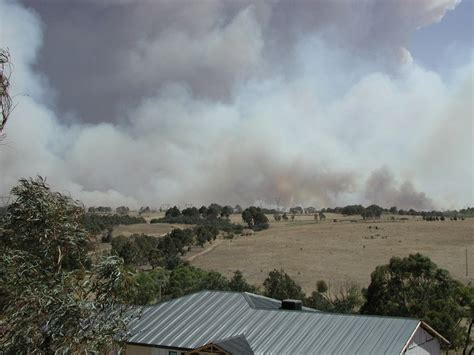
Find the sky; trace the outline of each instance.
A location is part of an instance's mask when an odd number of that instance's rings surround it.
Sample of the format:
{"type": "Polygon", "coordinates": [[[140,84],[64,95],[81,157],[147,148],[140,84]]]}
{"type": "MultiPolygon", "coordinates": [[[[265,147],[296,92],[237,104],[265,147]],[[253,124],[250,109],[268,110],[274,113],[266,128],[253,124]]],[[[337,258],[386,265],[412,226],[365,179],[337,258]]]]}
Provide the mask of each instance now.
{"type": "Polygon", "coordinates": [[[474,206],[473,139],[473,0],[341,0],[337,1],[241,0],[226,1],[156,0],[87,0],[70,2],[55,0],[0,0],[0,46],[9,48],[14,64],[10,90],[16,104],[0,148],[0,195],[6,195],[20,177],[45,175],[53,188],[83,201],[87,205],[127,205],[131,207],[217,203],[249,205],[257,203],[324,207],[357,203],[420,209],[450,209],[474,206]]]}

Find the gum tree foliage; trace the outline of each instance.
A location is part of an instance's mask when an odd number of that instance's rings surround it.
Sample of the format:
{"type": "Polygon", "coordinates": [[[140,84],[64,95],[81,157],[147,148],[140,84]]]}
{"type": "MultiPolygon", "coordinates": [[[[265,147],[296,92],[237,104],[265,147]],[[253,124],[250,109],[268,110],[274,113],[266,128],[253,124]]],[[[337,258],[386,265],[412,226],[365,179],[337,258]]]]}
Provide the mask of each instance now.
{"type": "Polygon", "coordinates": [[[333,211],[336,213],[341,213],[344,215],[362,215],[365,209],[364,208],[362,205],[349,205],[344,207],[339,211],[333,211]]]}
{"type": "Polygon", "coordinates": [[[289,210],[290,214],[303,214],[304,212],[304,211],[303,207],[299,206],[294,206],[296,207],[291,207],[289,210]]]}
{"type": "Polygon", "coordinates": [[[126,225],[146,223],[146,221],[143,217],[139,216],[130,216],[127,214],[102,214],[92,213],[88,212],[90,213],[85,213],[82,217],[81,223],[84,225],[85,229],[95,234],[101,233],[101,232],[109,229],[113,229],[113,227],[121,224],[126,225]]]}
{"type": "Polygon", "coordinates": [[[204,270],[190,266],[181,265],[173,270],[170,275],[169,282],[165,290],[167,298],[176,298],[188,294],[202,290],[220,290],[225,291],[229,290],[228,281],[223,275],[215,271],[210,271],[208,272],[204,270]]]}
{"type": "Polygon", "coordinates": [[[200,214],[198,209],[195,207],[189,207],[181,211],[183,216],[190,217],[199,217],[200,214]]]}
{"type": "Polygon", "coordinates": [[[116,213],[119,214],[128,214],[130,211],[129,207],[125,206],[120,206],[116,208],[116,213]]]}
{"type": "Polygon", "coordinates": [[[205,206],[201,206],[198,211],[203,217],[207,215],[207,207],[205,206]]]}
{"type": "Polygon", "coordinates": [[[194,231],[191,229],[181,229],[177,228],[172,230],[170,233],[163,237],[159,238],[142,234],[133,234],[127,237],[121,235],[112,239],[111,244],[112,248],[111,250],[112,254],[122,258],[127,266],[136,267],[143,266],[148,264],[154,268],[166,266],[168,268],[172,268],[180,264],[180,260],[179,255],[185,255],[187,247],[191,246],[194,242],[194,231]]]}
{"type": "Polygon", "coordinates": [[[220,215],[223,208],[222,206],[216,203],[211,203],[208,207],[208,211],[211,210],[213,211],[213,214],[220,215]]]}
{"type": "Polygon", "coordinates": [[[296,299],[303,300],[305,296],[301,288],[287,273],[282,270],[279,271],[275,269],[270,272],[268,276],[265,280],[263,284],[265,296],[281,300],[286,299],[296,299]]]}
{"type": "Polygon", "coordinates": [[[163,294],[163,289],[165,289],[169,282],[170,271],[163,269],[159,269],[143,272],[138,272],[133,275],[133,279],[134,287],[130,288],[127,293],[127,303],[135,305],[145,305],[158,303],[162,300],[163,294]]]}
{"type": "Polygon", "coordinates": [[[234,212],[234,210],[231,206],[227,205],[223,207],[220,213],[221,215],[221,217],[229,218],[231,214],[235,213],[234,212]]]}
{"type": "Polygon", "coordinates": [[[319,280],[316,285],[316,290],[312,292],[310,296],[305,299],[305,304],[306,306],[326,312],[350,314],[357,313],[364,302],[364,299],[360,288],[354,285],[347,285],[339,287],[338,292],[333,292],[324,280],[319,280]]]}
{"type": "Polygon", "coordinates": [[[240,270],[236,270],[233,276],[230,280],[228,285],[230,290],[236,292],[246,292],[255,293],[258,291],[256,287],[252,285],[248,284],[240,270]]]}
{"type": "Polygon", "coordinates": [[[195,227],[194,232],[196,236],[196,240],[197,244],[203,247],[206,242],[209,242],[216,239],[218,234],[219,234],[219,230],[215,227],[211,225],[211,226],[206,225],[203,225],[195,227]]]}
{"type": "Polygon", "coordinates": [[[69,197],[56,192],[52,192],[42,177],[34,179],[23,179],[10,191],[15,200],[8,208],[7,214],[0,220],[0,282],[1,286],[0,321],[0,342],[5,353],[28,353],[32,352],[51,353],[65,348],[74,353],[83,352],[87,349],[104,352],[119,346],[126,333],[127,309],[119,304],[123,301],[122,297],[129,284],[127,274],[123,272],[122,260],[114,257],[103,259],[99,264],[92,264],[87,254],[87,234],[80,222],[84,211],[83,206],[69,197]]]}
{"type": "MultiPolygon", "coordinates": [[[[245,223],[247,223],[249,228],[253,228],[257,226],[264,226],[268,229],[268,219],[262,209],[254,206],[251,206],[243,211],[242,214],[242,218],[245,223]]],[[[264,228],[259,228],[262,229],[266,229],[264,228]]]]}
{"type": "Polygon", "coordinates": [[[361,309],[361,313],[394,316],[412,317],[424,320],[449,340],[454,348],[465,344],[467,331],[465,324],[465,319],[472,320],[473,312],[473,295],[472,286],[465,286],[452,278],[446,270],[440,268],[427,257],[420,254],[414,254],[404,258],[392,257],[388,265],[378,266],[371,276],[371,282],[366,292],[366,302],[361,309]]]}
{"type": "Polygon", "coordinates": [[[220,205],[216,204],[211,204],[208,208],[206,212],[206,219],[209,220],[216,220],[219,216],[221,212],[222,208],[220,205]]]}
{"type": "Polygon", "coordinates": [[[371,218],[380,218],[382,214],[383,210],[380,206],[373,204],[364,209],[361,213],[361,215],[364,219],[371,218]]]}
{"type": "Polygon", "coordinates": [[[165,216],[168,217],[179,217],[181,214],[181,212],[177,206],[173,206],[175,207],[170,208],[165,212],[165,216]]]}
{"type": "MultiPolygon", "coordinates": [[[[182,211],[174,207],[168,210],[166,216],[161,218],[155,218],[150,220],[150,224],[159,223],[182,224],[190,224],[200,226],[207,226],[217,228],[215,229],[229,233],[240,233],[244,229],[242,225],[233,223],[227,218],[221,218],[219,214],[225,210],[216,204],[212,204],[208,207],[203,206],[198,210],[193,207],[187,208],[182,211]]],[[[227,210],[227,214],[231,210],[227,210]]]]}

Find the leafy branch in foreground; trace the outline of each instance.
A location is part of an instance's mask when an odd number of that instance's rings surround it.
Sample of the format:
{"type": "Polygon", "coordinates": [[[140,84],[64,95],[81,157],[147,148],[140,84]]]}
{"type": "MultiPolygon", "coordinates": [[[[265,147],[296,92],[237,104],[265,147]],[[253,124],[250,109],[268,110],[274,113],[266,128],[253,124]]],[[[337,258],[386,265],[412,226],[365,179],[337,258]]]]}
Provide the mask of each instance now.
{"type": "Polygon", "coordinates": [[[130,310],[123,303],[123,296],[131,285],[131,277],[125,270],[121,258],[109,257],[94,265],[87,255],[87,235],[80,223],[84,210],[80,204],[69,197],[52,191],[42,177],[34,179],[23,179],[11,190],[15,200],[9,207],[0,224],[0,246],[2,253],[0,260],[0,342],[7,353],[28,353],[34,351],[49,353],[66,349],[72,352],[95,351],[103,352],[120,347],[126,334],[127,323],[131,316],[130,310]]]}

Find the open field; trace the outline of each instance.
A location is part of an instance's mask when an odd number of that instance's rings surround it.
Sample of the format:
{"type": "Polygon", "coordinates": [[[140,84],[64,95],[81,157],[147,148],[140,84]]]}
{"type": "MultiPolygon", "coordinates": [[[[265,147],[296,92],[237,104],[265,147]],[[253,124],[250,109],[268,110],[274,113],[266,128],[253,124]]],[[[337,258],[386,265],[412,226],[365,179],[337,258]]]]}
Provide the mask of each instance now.
{"type": "MultiPolygon", "coordinates": [[[[327,214],[327,221],[315,222],[311,216],[298,216],[294,222],[271,222],[270,229],[245,237],[237,237],[232,240],[223,240],[207,252],[192,259],[191,264],[208,270],[217,270],[229,277],[237,269],[242,271],[249,282],[260,285],[271,270],[282,268],[303,287],[306,292],[314,291],[316,280],[324,279],[334,286],[353,282],[361,286],[367,286],[370,281],[370,275],[377,265],[386,264],[392,256],[404,256],[418,252],[428,256],[441,267],[449,270],[454,277],[464,282],[474,281],[474,218],[463,221],[426,222],[417,217],[402,221],[392,221],[388,218],[378,221],[363,221],[358,217],[344,217],[327,214]],[[469,276],[466,276],[466,247],[468,251],[469,276]],[[338,221],[332,222],[335,217],[338,221]]],[[[234,215],[236,223],[239,217],[234,215]]]]}
{"type": "MultiPolygon", "coordinates": [[[[163,236],[165,234],[176,228],[189,228],[193,226],[188,225],[178,224],[156,223],[152,224],[148,223],[155,218],[160,218],[164,217],[165,213],[163,212],[150,212],[139,215],[147,221],[147,223],[134,224],[130,225],[123,225],[115,226],[113,230],[112,236],[116,237],[120,235],[129,236],[136,233],[141,234],[141,233],[157,237],[163,236]]],[[[131,211],[130,216],[139,216],[138,211],[131,211]]]]}
{"type": "Polygon", "coordinates": [[[127,236],[127,237],[133,234],[138,233],[138,234],[143,233],[148,235],[157,237],[162,236],[167,233],[176,228],[189,228],[189,225],[173,224],[158,223],[154,224],[149,224],[142,223],[138,224],[126,225],[121,225],[114,227],[112,235],[114,237],[121,235],[127,236]]]}

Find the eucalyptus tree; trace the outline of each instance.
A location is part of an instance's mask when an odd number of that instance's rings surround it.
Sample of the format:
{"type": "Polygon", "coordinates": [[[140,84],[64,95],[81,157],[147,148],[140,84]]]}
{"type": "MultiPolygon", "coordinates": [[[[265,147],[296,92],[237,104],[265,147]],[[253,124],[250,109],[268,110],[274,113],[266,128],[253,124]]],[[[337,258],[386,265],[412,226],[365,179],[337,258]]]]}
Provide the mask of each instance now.
{"type": "Polygon", "coordinates": [[[88,252],[88,234],[81,224],[84,208],[79,202],[66,195],[52,191],[43,178],[39,177],[35,179],[22,179],[12,190],[13,201],[0,221],[0,298],[0,345],[5,353],[28,353],[32,352],[49,353],[66,350],[72,352],[96,351],[105,352],[120,347],[127,334],[127,323],[131,317],[130,310],[124,305],[131,282],[130,274],[125,273],[122,259],[110,256],[94,264],[88,252]]]}

